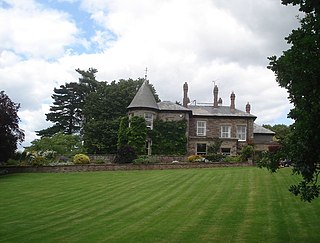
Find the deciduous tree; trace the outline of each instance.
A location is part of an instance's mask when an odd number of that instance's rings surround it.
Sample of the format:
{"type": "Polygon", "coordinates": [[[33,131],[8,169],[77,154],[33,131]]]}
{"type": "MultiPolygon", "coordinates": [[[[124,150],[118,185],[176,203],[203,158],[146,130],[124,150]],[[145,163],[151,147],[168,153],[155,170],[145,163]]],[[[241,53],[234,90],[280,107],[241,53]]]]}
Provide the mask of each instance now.
{"type": "MultiPolygon", "coordinates": [[[[84,110],[85,123],[83,132],[84,144],[89,153],[117,153],[118,135],[121,117],[128,115],[127,114],[127,108],[135,95],[138,89],[143,83],[144,79],[135,80],[131,79],[126,80],[122,79],[117,82],[113,81],[109,84],[106,82],[101,82],[96,91],[91,93],[86,100],[84,110]]],[[[157,100],[159,99],[153,86],[151,86],[153,92],[157,100]]]]}
{"type": "Polygon", "coordinates": [[[302,175],[302,181],[297,185],[291,186],[290,191],[296,195],[300,195],[302,200],[309,201],[319,196],[320,187],[317,182],[320,171],[320,131],[320,103],[319,101],[320,93],[320,6],[319,1],[309,0],[281,0],[284,5],[288,4],[299,5],[301,11],[305,13],[301,21],[301,25],[298,29],[293,31],[286,39],[291,46],[288,50],[284,51],[282,55],[278,58],[274,56],[270,58],[270,69],[275,72],[277,80],[280,86],[286,88],[289,94],[289,100],[295,106],[287,116],[295,121],[292,126],[290,135],[283,148],[287,157],[293,162],[294,168],[294,173],[302,175]]]}
{"type": "Polygon", "coordinates": [[[14,103],[2,90],[0,93],[0,163],[6,162],[14,153],[17,148],[17,143],[23,142],[24,138],[24,131],[19,128],[19,123],[20,119],[17,114],[21,104],[14,103]]]}

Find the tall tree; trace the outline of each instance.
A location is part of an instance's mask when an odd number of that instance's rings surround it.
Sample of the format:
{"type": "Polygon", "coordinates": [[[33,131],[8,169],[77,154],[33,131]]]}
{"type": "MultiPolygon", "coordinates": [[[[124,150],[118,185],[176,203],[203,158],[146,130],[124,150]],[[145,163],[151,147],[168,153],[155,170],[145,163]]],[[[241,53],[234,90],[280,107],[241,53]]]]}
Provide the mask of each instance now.
{"type": "Polygon", "coordinates": [[[82,101],[80,95],[81,95],[80,88],[79,84],[72,82],[74,83],[66,83],[65,85],[61,85],[60,88],[54,88],[54,93],[52,97],[54,101],[52,106],[50,108],[50,113],[46,113],[47,120],[55,123],[52,127],[39,131],[37,135],[43,136],[50,137],[58,132],[62,132],[66,134],[71,134],[79,132],[82,119],[81,115],[82,101]]]}
{"type": "Polygon", "coordinates": [[[293,31],[286,39],[288,43],[292,46],[278,58],[276,56],[270,57],[270,69],[275,72],[277,80],[280,86],[286,88],[289,94],[289,100],[295,106],[287,116],[294,120],[289,138],[285,143],[283,147],[286,155],[293,163],[294,167],[293,169],[294,173],[302,175],[302,181],[298,184],[290,187],[290,191],[296,195],[300,195],[301,199],[305,201],[310,201],[319,196],[320,187],[317,183],[320,167],[320,103],[319,101],[320,93],[320,6],[319,1],[311,0],[282,0],[283,5],[291,4],[300,6],[299,10],[304,12],[304,17],[300,20],[301,25],[298,29],[293,31]]]}
{"type": "MultiPolygon", "coordinates": [[[[117,82],[113,81],[109,84],[105,82],[101,82],[96,91],[91,93],[87,98],[84,109],[85,122],[84,129],[84,144],[89,153],[116,153],[117,149],[119,124],[121,119],[120,118],[127,115],[127,107],[130,103],[135,95],[138,89],[143,83],[144,79],[133,80],[131,79],[126,80],[122,79],[117,82]]],[[[153,86],[151,86],[153,92],[157,100],[159,99],[153,86]]]]}
{"type": "Polygon", "coordinates": [[[0,93],[0,163],[6,162],[14,153],[17,148],[17,143],[19,142],[21,143],[24,139],[24,131],[19,128],[19,124],[20,119],[17,114],[20,107],[20,104],[13,103],[11,100],[2,90],[0,93]]]}
{"type": "Polygon", "coordinates": [[[50,108],[50,112],[46,114],[47,120],[52,122],[55,124],[53,126],[42,130],[37,132],[37,135],[42,136],[50,137],[57,133],[62,132],[66,134],[71,134],[78,133],[82,129],[83,123],[84,118],[82,113],[85,101],[87,97],[91,92],[95,92],[99,84],[95,77],[96,69],[90,68],[87,72],[79,69],[75,69],[81,76],[78,83],[74,82],[64,84],[66,85],[61,85],[60,88],[54,88],[54,93],[52,97],[54,101],[52,106],[50,108]]]}

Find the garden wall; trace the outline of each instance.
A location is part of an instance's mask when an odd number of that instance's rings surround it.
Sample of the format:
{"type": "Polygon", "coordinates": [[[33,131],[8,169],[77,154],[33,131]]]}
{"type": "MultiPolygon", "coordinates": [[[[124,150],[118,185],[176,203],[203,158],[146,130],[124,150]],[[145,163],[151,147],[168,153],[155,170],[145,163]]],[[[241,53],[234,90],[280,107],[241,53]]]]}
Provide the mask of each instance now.
{"type": "Polygon", "coordinates": [[[175,163],[171,164],[147,164],[149,165],[142,164],[138,165],[132,164],[101,164],[75,165],[53,166],[41,166],[37,167],[27,166],[1,166],[0,168],[1,174],[16,173],[23,173],[44,172],[48,173],[61,172],[76,172],[99,171],[118,171],[122,170],[126,171],[131,170],[155,170],[178,169],[205,168],[220,167],[231,167],[248,166],[252,166],[252,163],[175,163]]]}
{"type": "MultiPolygon", "coordinates": [[[[187,156],[170,156],[154,155],[150,155],[152,156],[147,156],[149,161],[160,163],[172,163],[173,161],[186,162],[187,160],[187,156]]],[[[91,161],[103,161],[103,162],[108,164],[113,163],[115,156],[116,155],[87,155],[89,156],[91,161]]]]}

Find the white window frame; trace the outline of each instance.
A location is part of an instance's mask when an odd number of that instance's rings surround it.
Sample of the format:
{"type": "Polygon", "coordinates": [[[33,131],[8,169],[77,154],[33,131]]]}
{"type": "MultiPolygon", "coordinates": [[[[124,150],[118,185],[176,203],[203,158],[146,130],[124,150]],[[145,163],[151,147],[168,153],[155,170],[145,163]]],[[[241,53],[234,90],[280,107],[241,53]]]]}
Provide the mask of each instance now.
{"type": "Polygon", "coordinates": [[[245,125],[237,125],[237,137],[239,141],[246,141],[247,137],[247,126],[245,125]]]}
{"type": "Polygon", "coordinates": [[[153,127],[153,114],[151,113],[144,113],[144,120],[145,118],[147,128],[151,129],[152,131],[153,127]]]}
{"type": "Polygon", "coordinates": [[[221,138],[231,138],[231,126],[229,125],[222,125],[221,128],[221,135],[220,133],[221,138]]]}
{"type": "Polygon", "coordinates": [[[206,121],[197,121],[197,136],[206,136],[206,121]]]}

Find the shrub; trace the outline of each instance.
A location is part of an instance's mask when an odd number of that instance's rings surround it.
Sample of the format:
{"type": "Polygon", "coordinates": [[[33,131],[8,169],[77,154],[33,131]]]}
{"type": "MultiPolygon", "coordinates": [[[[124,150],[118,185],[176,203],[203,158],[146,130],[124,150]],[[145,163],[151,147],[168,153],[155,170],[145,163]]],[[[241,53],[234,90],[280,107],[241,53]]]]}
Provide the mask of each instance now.
{"type": "Polygon", "coordinates": [[[149,156],[139,156],[139,157],[133,160],[133,164],[149,164],[150,162],[149,158],[147,157],[149,156]]]}
{"type": "Polygon", "coordinates": [[[209,161],[212,162],[221,162],[224,158],[225,156],[222,154],[211,154],[209,156],[208,154],[205,158],[209,161]]]}
{"type": "Polygon", "coordinates": [[[34,155],[36,156],[32,156],[30,159],[30,162],[32,166],[43,166],[48,164],[49,162],[49,161],[45,159],[45,157],[38,155],[34,155]]]}
{"type": "Polygon", "coordinates": [[[19,165],[20,163],[20,161],[18,160],[12,159],[8,159],[8,162],[7,160],[6,165],[19,165]]]}
{"type": "Polygon", "coordinates": [[[226,156],[223,160],[224,162],[231,163],[236,163],[241,162],[243,161],[241,156],[237,155],[239,156],[226,156]]]}
{"type": "Polygon", "coordinates": [[[88,164],[90,163],[90,159],[87,155],[83,154],[76,154],[73,159],[74,164],[88,164]]]}
{"type": "Polygon", "coordinates": [[[253,156],[254,149],[252,145],[247,145],[243,147],[240,153],[240,157],[241,156],[243,161],[246,161],[253,156]]]}
{"type": "Polygon", "coordinates": [[[192,155],[188,157],[188,162],[200,162],[204,161],[204,158],[202,156],[198,155],[192,155]]]}
{"type": "Polygon", "coordinates": [[[60,163],[65,163],[69,161],[69,157],[65,156],[61,155],[63,156],[59,156],[57,159],[57,162],[60,163]]]}
{"type": "Polygon", "coordinates": [[[125,145],[123,146],[122,146],[118,149],[114,162],[117,163],[132,163],[137,157],[135,150],[129,145],[125,145]]]}

